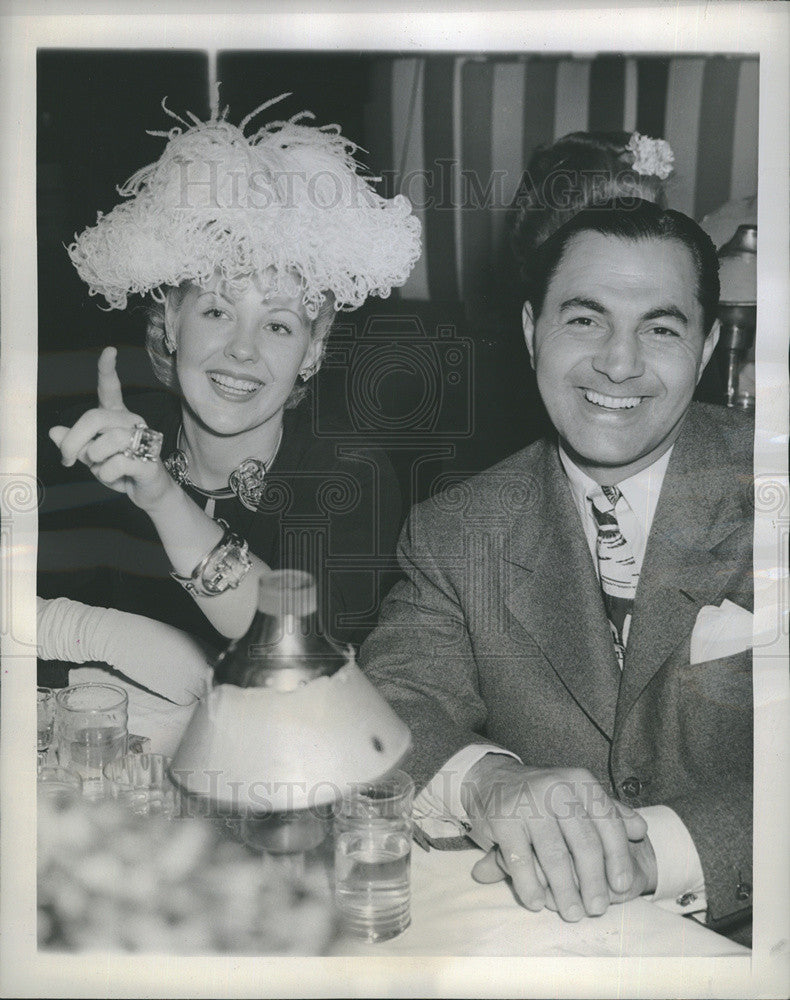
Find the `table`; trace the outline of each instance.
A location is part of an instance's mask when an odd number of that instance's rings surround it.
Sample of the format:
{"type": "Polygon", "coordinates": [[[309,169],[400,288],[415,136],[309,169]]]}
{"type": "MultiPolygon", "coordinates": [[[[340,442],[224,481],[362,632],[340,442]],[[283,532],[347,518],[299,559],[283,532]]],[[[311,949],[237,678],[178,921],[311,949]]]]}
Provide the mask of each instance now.
{"type": "Polygon", "coordinates": [[[412,924],[403,934],[386,942],[371,945],[343,939],[337,953],[348,956],[516,956],[637,957],[750,956],[750,951],[694,921],[665,910],[642,897],[610,908],[604,915],[570,924],[548,909],[535,914],[517,903],[508,883],[478,884],[470,876],[471,867],[484,853],[480,850],[426,852],[415,845],[412,852],[412,924]]]}
{"type": "MultiPolygon", "coordinates": [[[[640,957],[749,956],[751,951],[705,928],[694,920],[677,915],[643,898],[610,907],[605,915],[570,924],[551,911],[529,912],[517,902],[507,881],[486,885],[474,882],[469,872],[483,852],[477,849],[462,851],[425,851],[415,844],[412,851],[412,924],[402,935],[387,942],[369,945],[344,938],[335,954],[347,956],[580,956],[640,957]]],[[[151,751],[172,754],[191,715],[191,708],[182,709],[120,681],[129,693],[130,730],[151,739],[151,751]]],[[[72,671],[71,682],[108,679],[101,669],[82,667],[72,671]]]]}

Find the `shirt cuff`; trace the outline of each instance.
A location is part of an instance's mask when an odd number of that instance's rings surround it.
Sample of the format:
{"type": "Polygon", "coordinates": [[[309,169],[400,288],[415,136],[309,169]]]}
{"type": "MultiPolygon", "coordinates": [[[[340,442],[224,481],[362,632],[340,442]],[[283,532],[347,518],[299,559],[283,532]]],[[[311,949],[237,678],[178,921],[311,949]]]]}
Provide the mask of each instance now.
{"type": "Polygon", "coordinates": [[[637,810],[648,824],[648,835],[655,854],[657,867],[657,888],[651,899],[663,908],[682,914],[691,914],[707,909],[703,871],[697,850],[688,829],[674,810],[665,805],[652,805],[637,810]]]}
{"type": "Polygon", "coordinates": [[[450,837],[469,833],[471,828],[461,801],[461,787],[466,774],[478,760],[490,753],[512,757],[519,760],[516,755],[495,745],[487,744],[470,744],[452,756],[416,798],[414,804],[414,818],[430,837],[450,837]]]}

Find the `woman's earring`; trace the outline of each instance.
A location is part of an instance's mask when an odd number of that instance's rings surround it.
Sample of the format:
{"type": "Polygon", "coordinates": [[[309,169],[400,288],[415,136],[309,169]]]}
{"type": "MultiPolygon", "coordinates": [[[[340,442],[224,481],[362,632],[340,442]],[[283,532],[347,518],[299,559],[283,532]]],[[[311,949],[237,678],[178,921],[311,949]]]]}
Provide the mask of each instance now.
{"type": "Polygon", "coordinates": [[[303,383],[307,383],[309,380],[315,373],[317,369],[315,365],[307,366],[299,372],[299,377],[303,383]]]}
{"type": "Polygon", "coordinates": [[[176,353],[176,346],[175,342],[171,339],[167,333],[165,333],[164,340],[164,345],[167,353],[171,355],[176,353]]]}

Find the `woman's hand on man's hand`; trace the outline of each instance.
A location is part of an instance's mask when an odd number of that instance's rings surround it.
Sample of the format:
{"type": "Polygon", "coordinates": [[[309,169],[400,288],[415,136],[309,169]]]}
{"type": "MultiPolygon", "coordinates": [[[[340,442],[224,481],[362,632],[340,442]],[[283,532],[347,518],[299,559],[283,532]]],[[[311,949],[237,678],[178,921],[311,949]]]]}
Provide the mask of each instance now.
{"type": "Polygon", "coordinates": [[[108,347],[101,353],[98,363],[98,408],[90,410],[81,416],[72,427],[56,426],[49,429],[49,437],[61,451],[62,461],[65,466],[70,466],[79,461],[86,465],[97,479],[113,490],[126,493],[137,506],[146,511],[154,509],[176,486],[159,458],[149,461],[127,456],[124,452],[130,444],[136,425],[143,423],[142,418],[128,410],[123,401],[122,390],[116,370],[116,348],[108,347]]]}

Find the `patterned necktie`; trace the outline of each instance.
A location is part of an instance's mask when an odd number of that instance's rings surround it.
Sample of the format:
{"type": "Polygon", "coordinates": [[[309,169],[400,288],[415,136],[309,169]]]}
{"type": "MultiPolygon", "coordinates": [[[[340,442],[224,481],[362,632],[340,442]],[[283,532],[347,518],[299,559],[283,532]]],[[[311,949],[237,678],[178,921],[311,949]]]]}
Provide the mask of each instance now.
{"type": "Polygon", "coordinates": [[[598,527],[596,552],[605,606],[613,636],[616,654],[621,671],[622,670],[633,608],[633,603],[638,580],[638,572],[630,546],[621,532],[615,511],[618,501],[626,503],[618,487],[604,486],[590,495],[593,513],[598,527]]]}

